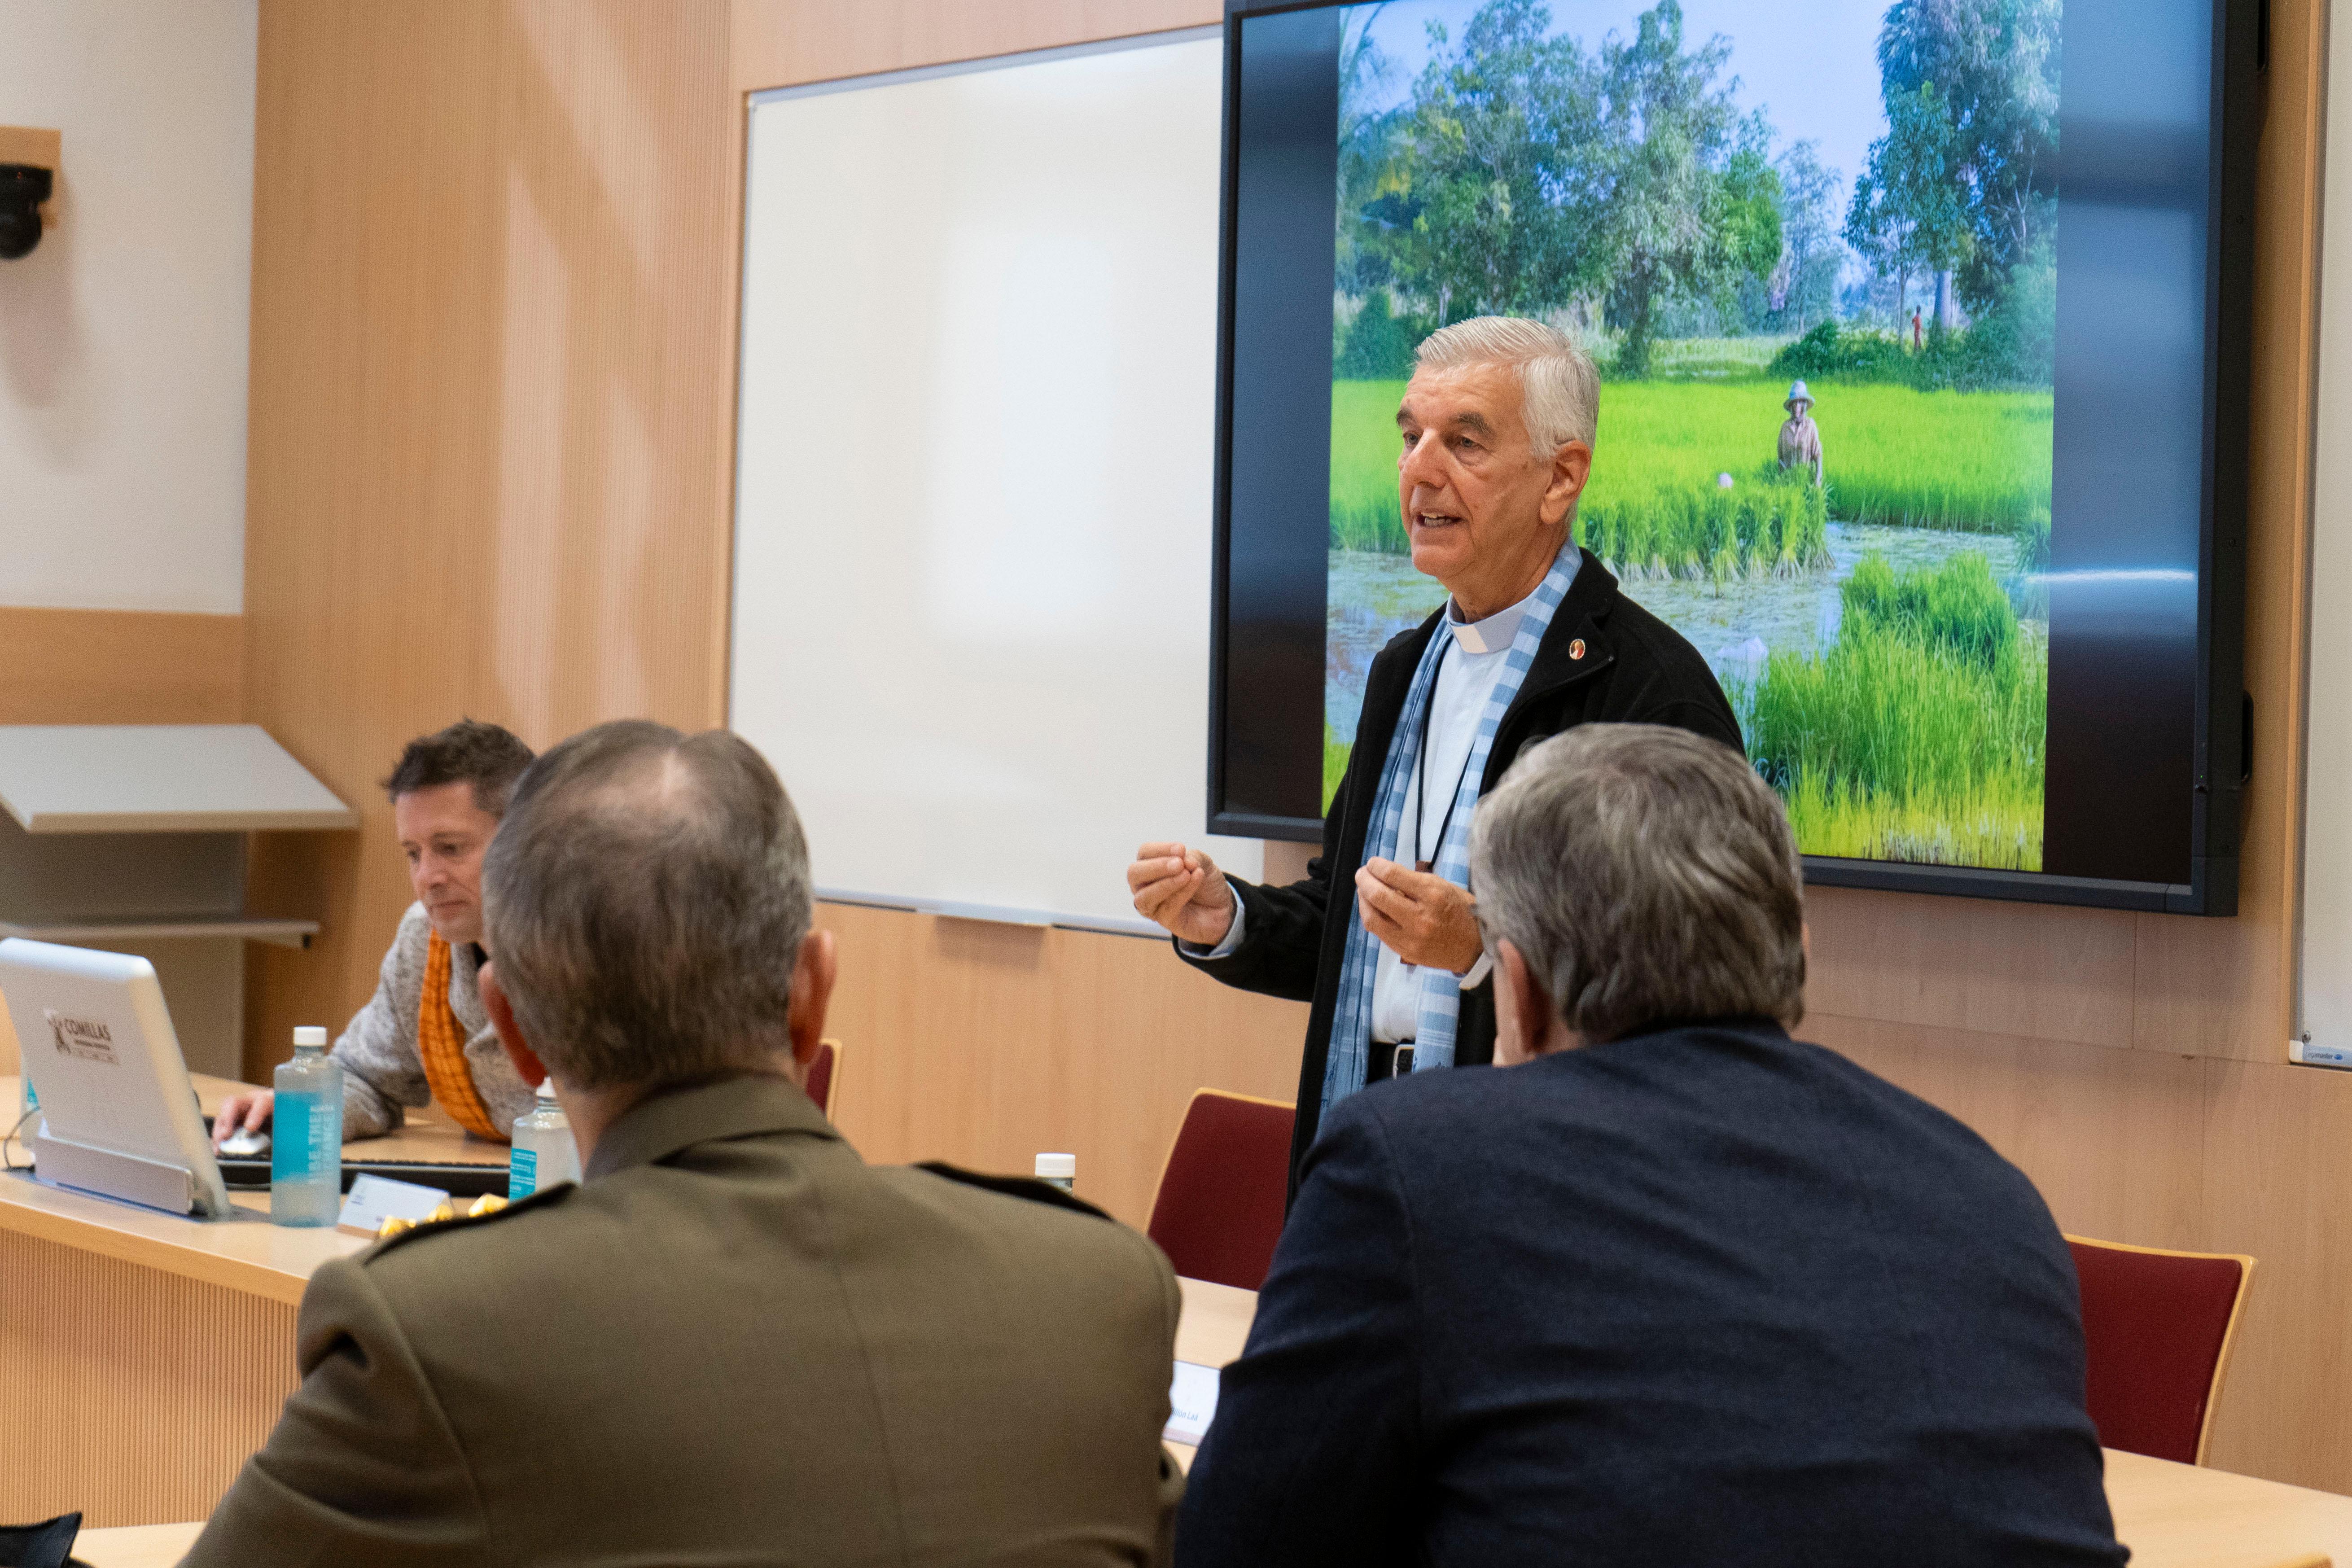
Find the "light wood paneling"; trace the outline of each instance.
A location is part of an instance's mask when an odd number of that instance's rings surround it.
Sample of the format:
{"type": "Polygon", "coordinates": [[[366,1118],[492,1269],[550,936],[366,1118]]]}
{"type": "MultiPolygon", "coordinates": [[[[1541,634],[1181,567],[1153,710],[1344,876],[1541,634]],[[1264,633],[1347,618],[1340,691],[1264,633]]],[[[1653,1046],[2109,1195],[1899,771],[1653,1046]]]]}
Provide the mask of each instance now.
{"type": "Polygon", "coordinates": [[[1806,899],[1812,952],[1809,994],[1816,1009],[1854,1017],[2043,1039],[2126,1046],[2132,1041],[2134,924],[2129,913],[1814,887],[1806,899]]]}
{"type": "Polygon", "coordinates": [[[32,165],[55,171],[61,165],[61,132],[55,130],[0,125],[0,162],[32,165]]]}
{"type": "Polygon", "coordinates": [[[296,1382],[292,1306],[0,1228],[0,1385],[9,1390],[9,1419],[0,1423],[0,1519],[36,1520],[79,1509],[91,1526],[162,1523],[205,1517],[247,1453],[266,1437],[296,1382]]]}
{"type": "Polygon", "coordinates": [[[539,745],[606,717],[646,715],[699,729],[723,718],[733,350],[732,268],[740,116],[728,91],[727,0],[441,0],[388,7],[358,0],[268,0],[260,27],[247,598],[256,653],[246,710],[348,800],[367,803],[359,841],[271,844],[256,858],[256,895],[280,908],[313,903],[327,930],[310,953],[261,952],[252,969],[248,1071],[279,1058],[293,1023],[340,1025],[365,994],[408,892],[377,784],[406,739],[467,714],[506,723],[539,745]]]}
{"type": "Polygon", "coordinates": [[[0,724],[232,723],[241,719],[245,628],[242,616],[0,606],[0,724]]]}
{"type": "Polygon", "coordinates": [[[2202,1142],[2206,1106],[2204,1064],[2198,1058],[1816,1015],[1799,1032],[1929,1100],[1970,1126],[2032,1178],[2066,1230],[2147,1245],[2185,1246],[2200,1232],[2202,1172],[2196,1154],[2202,1142]]]}
{"type": "Polygon", "coordinates": [[[830,904],[819,915],[840,944],[843,979],[830,1025],[858,1061],[859,1092],[843,1108],[842,1129],[869,1161],[942,1159],[978,1169],[1027,1174],[1037,1152],[1076,1153],[1081,1194],[1132,1224],[1143,1225],[1164,1156],[1193,1089],[1206,1085],[1285,1100],[1293,1098],[1305,1006],[1234,992],[1180,964],[1160,942],[1103,934],[993,924],[830,904]]]}
{"type": "Polygon", "coordinates": [[[733,83],[740,92],[970,59],[1221,22],[1224,12],[1220,0],[733,0],[733,83]]]}
{"type": "Polygon", "coordinates": [[[2352,1190],[2352,1076],[2275,1064],[2204,1061],[2208,1087],[2200,1245],[2221,1238],[2260,1260],[2217,1417],[2209,1463],[2287,1482],[2352,1492],[2352,1328],[2344,1305],[2352,1292],[2352,1224],[2347,1223],[2342,1194],[2352,1190]]]}

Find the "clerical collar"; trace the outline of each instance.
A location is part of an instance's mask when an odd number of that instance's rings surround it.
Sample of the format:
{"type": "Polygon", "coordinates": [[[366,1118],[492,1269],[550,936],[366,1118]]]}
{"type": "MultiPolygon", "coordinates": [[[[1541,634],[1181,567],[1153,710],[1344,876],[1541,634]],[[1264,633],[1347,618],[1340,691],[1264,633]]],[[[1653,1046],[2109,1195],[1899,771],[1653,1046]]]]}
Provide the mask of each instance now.
{"type": "Polygon", "coordinates": [[[1449,596],[1444,625],[1465,654],[1477,655],[1505,651],[1512,646],[1519,626],[1533,601],[1537,589],[1517,603],[1475,623],[1460,620],[1458,606],[1449,596]]]}

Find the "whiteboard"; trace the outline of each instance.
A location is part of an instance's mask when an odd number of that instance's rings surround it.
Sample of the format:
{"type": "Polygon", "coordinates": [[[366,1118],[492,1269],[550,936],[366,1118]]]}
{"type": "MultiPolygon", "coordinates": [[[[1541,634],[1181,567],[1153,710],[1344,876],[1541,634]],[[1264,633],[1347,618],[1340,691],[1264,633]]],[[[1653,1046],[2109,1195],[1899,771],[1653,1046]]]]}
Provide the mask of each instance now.
{"type": "MultiPolygon", "coordinates": [[[[2288,1049],[2291,1058],[2316,1065],[2352,1068],[2352,114],[2328,114],[2326,136],[2310,592],[2303,895],[2298,1020],[2288,1049]]],[[[2331,28],[2329,81],[2352,82],[2352,27],[2331,28]]]]}
{"type": "Polygon", "coordinates": [[[777,768],[804,819],[821,896],[967,915],[1158,933],[1133,913],[1123,872],[1139,842],[1166,837],[1201,845],[1238,876],[1262,876],[1262,842],[1205,837],[1223,51],[1219,29],[1206,29],[755,96],[748,152],[730,720],[777,768]]]}

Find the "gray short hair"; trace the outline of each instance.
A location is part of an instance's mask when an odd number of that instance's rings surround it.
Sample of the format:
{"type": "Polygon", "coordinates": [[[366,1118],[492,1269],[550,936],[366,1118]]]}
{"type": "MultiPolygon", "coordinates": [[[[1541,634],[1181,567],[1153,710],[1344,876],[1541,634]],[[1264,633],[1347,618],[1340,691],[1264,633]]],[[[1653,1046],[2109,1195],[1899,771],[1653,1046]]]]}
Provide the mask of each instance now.
{"type": "Polygon", "coordinates": [[[1475,317],[1441,328],[1423,340],[1416,351],[1417,366],[1444,370],[1484,363],[1507,363],[1516,371],[1523,395],[1523,417],[1538,456],[1548,459],[1562,446],[1572,441],[1591,446],[1596,440],[1599,376],[1591,359],[1565,334],[1541,322],[1521,317],[1475,317]]]}
{"type": "Polygon", "coordinates": [[[1481,925],[1490,944],[1511,942],[1570,1029],[1596,1044],[1660,1022],[1769,1016],[1792,1026],[1802,1018],[1805,970],[1801,862],[1781,804],[1742,755],[1725,744],[1676,729],[1645,724],[1585,724],[1532,747],[1477,809],[1472,831],[1471,868],[1481,925]]]}
{"type": "Polygon", "coordinates": [[[790,977],[814,915],[808,855],[799,819],[774,773],[749,743],[721,730],[688,737],[658,723],[620,721],[582,732],[541,755],[521,776],[484,864],[485,936],[499,981],[533,1048],[568,1087],[656,1086],[772,1068],[786,1047],[790,977]]]}

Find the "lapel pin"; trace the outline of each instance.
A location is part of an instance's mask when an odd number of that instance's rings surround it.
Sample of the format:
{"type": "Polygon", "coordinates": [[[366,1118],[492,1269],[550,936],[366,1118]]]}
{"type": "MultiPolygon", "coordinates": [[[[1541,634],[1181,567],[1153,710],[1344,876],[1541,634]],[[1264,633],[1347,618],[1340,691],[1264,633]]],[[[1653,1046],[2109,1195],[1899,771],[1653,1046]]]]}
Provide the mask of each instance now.
{"type": "Polygon", "coordinates": [[[1580,660],[1585,656],[1586,645],[1581,638],[1572,639],[1569,647],[1569,656],[1571,660],[1580,660]]]}

